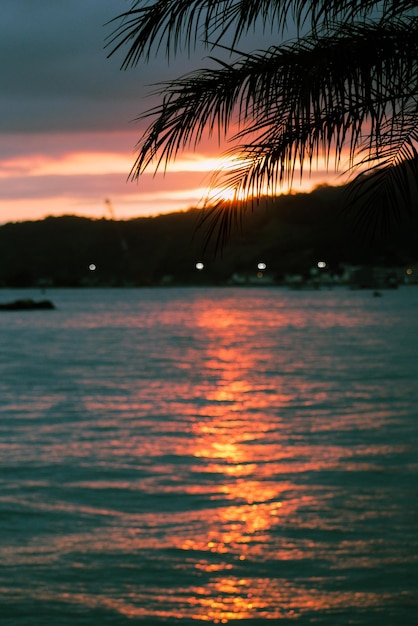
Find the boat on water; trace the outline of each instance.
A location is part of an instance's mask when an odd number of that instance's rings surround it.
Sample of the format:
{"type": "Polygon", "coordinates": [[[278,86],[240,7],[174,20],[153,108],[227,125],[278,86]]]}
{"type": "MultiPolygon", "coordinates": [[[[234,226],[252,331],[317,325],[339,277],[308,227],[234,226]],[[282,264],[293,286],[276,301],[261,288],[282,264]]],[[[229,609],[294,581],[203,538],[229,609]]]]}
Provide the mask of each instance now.
{"type": "Polygon", "coordinates": [[[6,303],[0,303],[0,311],[11,311],[34,310],[50,310],[56,308],[54,304],[49,300],[44,300],[36,301],[32,299],[19,299],[14,301],[6,303]]]}

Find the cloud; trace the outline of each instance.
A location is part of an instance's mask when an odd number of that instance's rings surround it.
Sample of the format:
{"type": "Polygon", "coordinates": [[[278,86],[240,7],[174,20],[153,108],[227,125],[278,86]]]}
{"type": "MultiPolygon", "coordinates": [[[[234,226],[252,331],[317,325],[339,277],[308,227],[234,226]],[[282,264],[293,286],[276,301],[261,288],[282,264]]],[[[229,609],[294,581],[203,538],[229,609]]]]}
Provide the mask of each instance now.
{"type": "MultiPolygon", "coordinates": [[[[171,79],[209,63],[207,50],[197,49],[191,56],[181,55],[168,64],[163,53],[127,71],[120,71],[124,50],[109,59],[105,43],[113,28],[107,22],[130,7],[131,0],[2,0],[0,27],[0,65],[1,79],[0,102],[0,221],[31,219],[51,214],[74,213],[98,217],[104,216],[104,198],[110,197],[120,218],[143,214],[184,209],[197,204],[205,194],[211,168],[216,168],[216,161],[210,161],[224,152],[215,139],[205,136],[198,147],[199,154],[183,154],[169,169],[167,176],[147,174],[141,177],[139,184],[127,183],[127,177],[135,159],[134,148],[146,122],[133,122],[139,114],[157,103],[155,96],[150,96],[156,83],[171,79]]],[[[250,34],[248,50],[268,46],[267,35],[250,34]]]]}
{"type": "Polygon", "coordinates": [[[106,23],[123,8],[123,2],[112,0],[18,0],[3,0],[0,24],[0,62],[2,81],[0,97],[0,132],[32,132],[64,130],[123,129],[137,115],[145,84],[151,80],[151,68],[147,68],[138,81],[138,73],[120,71],[119,66],[121,59],[107,59],[107,52],[104,48],[105,40],[111,29],[106,23]]]}
{"type": "Polygon", "coordinates": [[[124,71],[120,69],[124,51],[107,59],[110,49],[105,49],[106,40],[116,26],[108,22],[130,6],[130,2],[116,0],[2,0],[2,17],[0,21],[0,65],[1,73],[0,112],[0,132],[32,132],[68,130],[118,130],[127,129],[131,121],[155,100],[145,98],[155,89],[150,86],[202,64],[200,56],[182,57],[168,65],[163,55],[159,55],[149,63],[124,71]]]}
{"type": "Polygon", "coordinates": [[[93,217],[102,216],[104,198],[109,196],[117,209],[116,216],[123,218],[138,215],[149,215],[155,212],[181,210],[198,204],[205,195],[212,169],[218,164],[215,158],[217,151],[212,143],[202,147],[202,153],[185,154],[169,166],[166,176],[162,174],[154,176],[152,171],[141,176],[138,183],[126,181],[134,160],[133,148],[137,135],[132,132],[101,132],[13,133],[3,134],[0,139],[0,222],[32,219],[50,214],[75,213],[93,217]]]}

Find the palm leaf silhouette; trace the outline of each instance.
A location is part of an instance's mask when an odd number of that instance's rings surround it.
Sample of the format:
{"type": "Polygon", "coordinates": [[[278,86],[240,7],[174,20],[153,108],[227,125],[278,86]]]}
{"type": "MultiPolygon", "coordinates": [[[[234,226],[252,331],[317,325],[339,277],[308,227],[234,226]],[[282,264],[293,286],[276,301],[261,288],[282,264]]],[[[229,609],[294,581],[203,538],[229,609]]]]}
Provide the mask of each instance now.
{"type": "Polygon", "coordinates": [[[229,155],[235,157],[235,167],[215,173],[211,185],[225,187],[234,201],[218,201],[204,213],[203,221],[219,243],[225,243],[232,226],[239,222],[239,198],[250,197],[256,202],[261,196],[278,194],[284,185],[291,186],[296,173],[302,178],[321,162],[337,172],[346,172],[351,182],[347,196],[348,206],[356,206],[358,226],[387,231],[411,205],[411,191],[417,180],[418,110],[418,1],[326,0],[316,2],[303,0],[220,0],[216,2],[205,0],[157,0],[153,2],[134,1],[130,10],[117,17],[117,25],[110,38],[111,54],[127,46],[122,68],[133,66],[163,49],[168,57],[184,49],[192,49],[199,43],[211,50],[210,66],[157,86],[160,104],[140,115],[140,119],[151,119],[150,124],[137,144],[137,157],[130,175],[135,181],[148,167],[163,168],[186,148],[195,148],[206,134],[231,141],[229,155]],[[259,51],[239,52],[237,48],[252,28],[273,29],[281,36],[292,21],[299,34],[292,40],[259,51]],[[227,59],[218,57],[221,51],[230,53],[227,59]]]}

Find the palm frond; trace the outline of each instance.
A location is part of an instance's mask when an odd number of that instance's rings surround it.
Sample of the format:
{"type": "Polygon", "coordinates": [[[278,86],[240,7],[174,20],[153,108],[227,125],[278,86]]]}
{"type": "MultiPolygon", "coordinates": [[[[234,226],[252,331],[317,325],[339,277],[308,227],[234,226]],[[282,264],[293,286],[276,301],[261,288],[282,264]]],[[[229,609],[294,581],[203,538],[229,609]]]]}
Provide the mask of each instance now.
{"type": "Polygon", "coordinates": [[[241,228],[245,209],[245,204],[234,200],[225,200],[221,199],[216,202],[204,207],[201,212],[201,216],[197,227],[205,229],[203,250],[205,253],[210,243],[214,244],[215,252],[219,250],[223,250],[230,236],[230,233],[237,228],[241,228]]]}
{"type": "Polygon", "coordinates": [[[107,46],[111,48],[109,57],[127,45],[128,49],[122,64],[122,68],[136,66],[142,58],[148,59],[153,51],[158,52],[163,46],[168,57],[173,53],[185,48],[190,50],[195,46],[197,41],[206,42],[212,40],[218,43],[225,37],[229,37],[228,44],[234,48],[239,39],[257,25],[278,33],[283,34],[289,24],[294,24],[298,30],[302,29],[306,30],[328,28],[338,21],[346,23],[363,18],[373,12],[389,19],[413,10],[417,8],[417,2],[409,0],[230,0],[137,0],[132,2],[131,9],[120,14],[111,21],[115,28],[108,38],[107,46]]]}
{"type": "Polygon", "coordinates": [[[298,154],[300,163],[306,156],[311,163],[316,156],[328,161],[331,153],[335,152],[335,165],[339,164],[342,149],[347,143],[352,164],[360,146],[364,149],[364,130],[366,126],[371,151],[379,145],[383,120],[394,117],[416,90],[418,46],[418,18],[404,23],[392,23],[387,27],[343,26],[340,36],[324,37],[311,36],[291,44],[246,56],[231,65],[219,60],[217,69],[195,72],[161,87],[162,104],[146,113],[142,117],[155,116],[156,121],[151,124],[138,146],[139,153],[131,176],[136,179],[158,156],[158,165],[169,162],[182,148],[199,143],[204,132],[212,133],[219,128],[226,136],[235,118],[241,125],[241,129],[232,139],[236,141],[251,135],[256,139],[242,149],[244,161],[254,158],[253,147],[258,151],[264,147],[269,158],[272,151],[285,162],[298,154]]]}
{"type": "Polygon", "coordinates": [[[418,2],[408,0],[144,0],[135,0],[128,11],[115,18],[116,27],[108,42],[112,54],[124,47],[129,47],[121,67],[134,66],[164,46],[167,57],[185,47],[190,50],[198,43],[227,51],[235,61],[209,57],[213,69],[205,68],[157,86],[161,103],[138,117],[152,121],[137,145],[137,157],[129,177],[136,180],[149,166],[164,167],[185,148],[196,147],[205,134],[230,139],[231,153],[237,156],[236,167],[215,174],[213,186],[221,184],[231,192],[236,201],[219,201],[204,213],[204,221],[210,234],[222,245],[233,225],[239,224],[238,199],[244,196],[258,198],[266,193],[275,195],[283,184],[291,185],[297,170],[301,177],[322,159],[329,168],[332,158],[335,171],[343,168],[343,157],[347,154],[349,172],[354,179],[349,195],[349,203],[355,202],[362,207],[359,223],[369,226],[377,218],[385,229],[399,217],[399,206],[408,204],[410,187],[417,181],[418,103],[418,2]],[[253,28],[269,28],[282,35],[289,23],[297,27],[298,34],[295,40],[255,52],[238,53],[236,48],[239,40],[253,28]]]}
{"type": "Polygon", "coordinates": [[[414,194],[418,189],[418,100],[405,107],[405,111],[382,126],[381,139],[379,150],[369,153],[357,162],[353,170],[360,170],[346,189],[345,209],[356,213],[356,223],[360,231],[383,232],[389,233],[392,224],[400,224],[403,212],[411,212],[413,208],[414,194]],[[408,115],[407,108],[413,109],[408,115]]]}

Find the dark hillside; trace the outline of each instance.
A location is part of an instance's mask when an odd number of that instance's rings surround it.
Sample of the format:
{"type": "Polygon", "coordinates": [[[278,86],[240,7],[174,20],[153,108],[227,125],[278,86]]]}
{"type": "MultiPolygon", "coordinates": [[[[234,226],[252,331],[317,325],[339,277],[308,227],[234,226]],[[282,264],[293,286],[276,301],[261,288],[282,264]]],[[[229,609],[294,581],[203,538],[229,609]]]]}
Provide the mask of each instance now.
{"type": "Polygon", "coordinates": [[[405,218],[400,227],[393,228],[388,239],[361,234],[354,229],[352,215],[344,215],[340,212],[342,187],[321,187],[311,193],[282,196],[266,204],[262,202],[252,211],[250,207],[245,208],[242,229],[234,231],[226,248],[215,256],[213,244],[203,253],[205,227],[198,228],[199,210],[124,221],[98,220],[68,216],[38,221],[6,224],[0,227],[0,284],[4,286],[28,286],[45,283],[63,286],[99,285],[126,285],[189,284],[201,283],[224,284],[234,274],[253,275],[260,260],[266,263],[271,277],[278,282],[287,273],[307,274],[319,259],[325,259],[334,272],[339,272],[342,264],[397,266],[416,263],[418,259],[418,216],[405,218]],[[199,273],[195,266],[197,261],[204,261],[205,269],[199,273]],[[88,268],[92,263],[97,268],[93,271],[88,268]]]}

